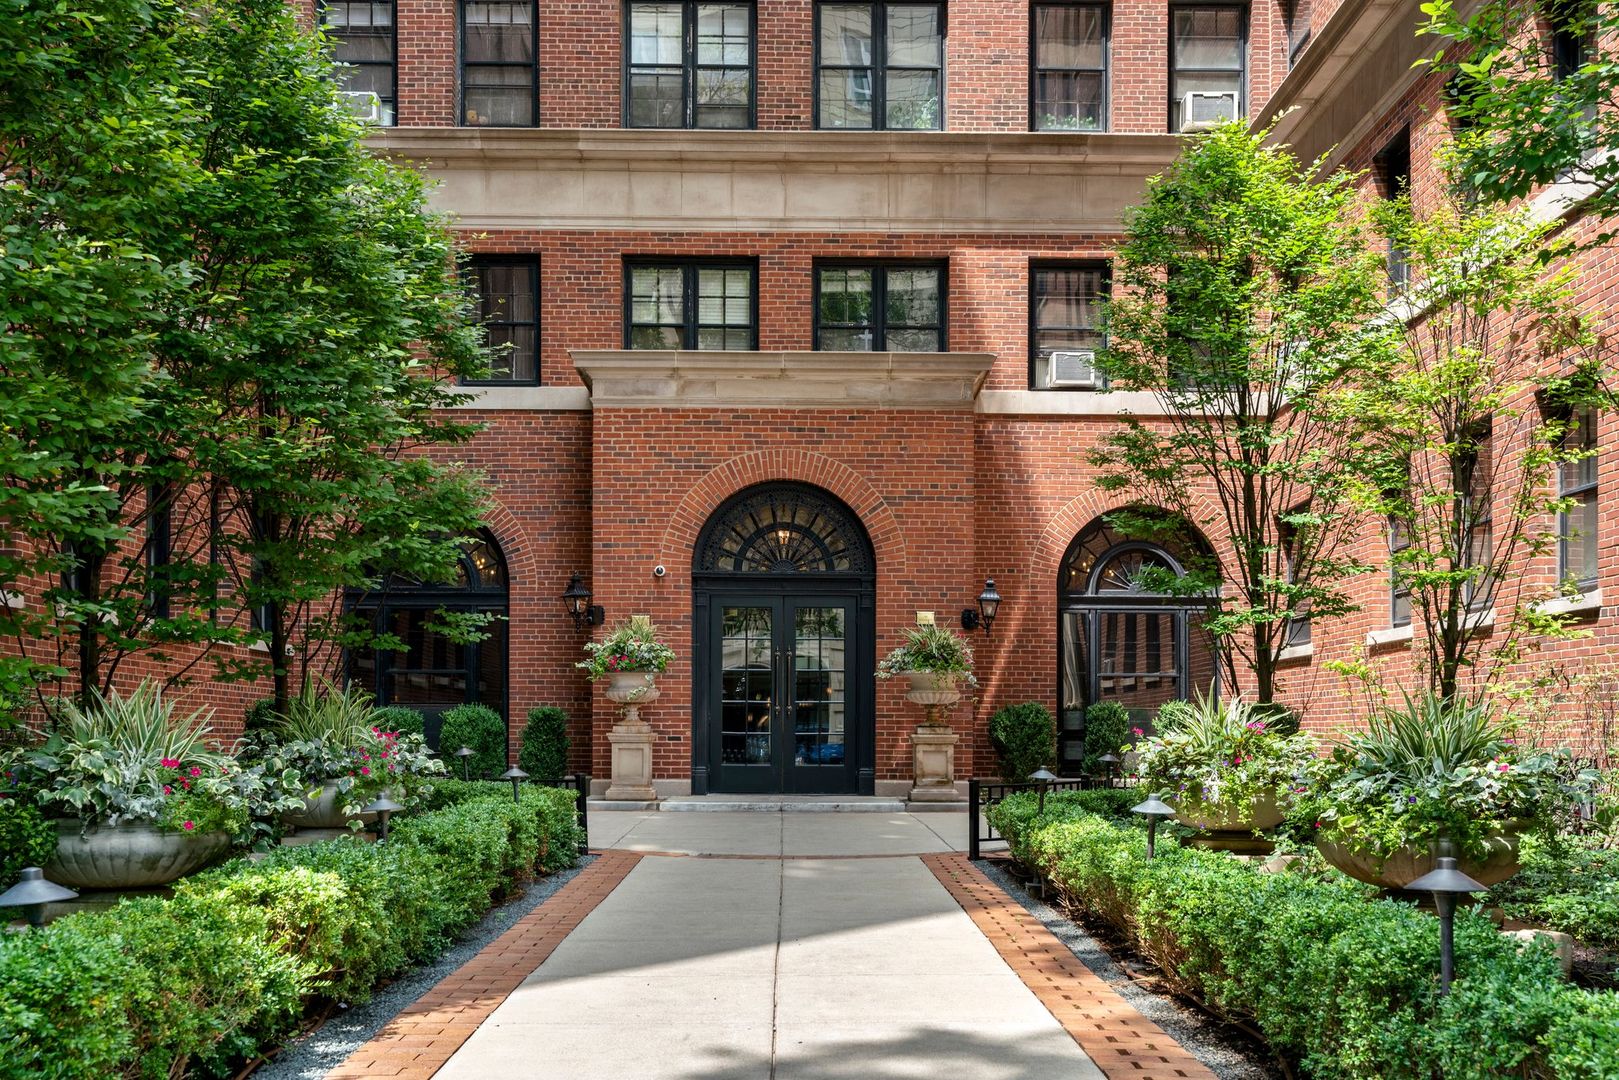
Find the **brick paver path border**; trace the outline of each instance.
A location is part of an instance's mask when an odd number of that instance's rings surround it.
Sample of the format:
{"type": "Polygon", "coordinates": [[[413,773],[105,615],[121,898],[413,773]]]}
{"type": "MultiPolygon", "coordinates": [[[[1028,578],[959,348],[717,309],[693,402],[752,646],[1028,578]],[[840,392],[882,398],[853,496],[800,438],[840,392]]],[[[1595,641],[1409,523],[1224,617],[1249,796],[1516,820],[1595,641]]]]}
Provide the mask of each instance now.
{"type": "Polygon", "coordinates": [[[484,1021],[622,881],[639,862],[639,854],[609,850],[461,967],[445,977],[327,1075],[327,1080],[366,1080],[383,1077],[425,1080],[438,1071],[484,1021]]]}
{"type": "Polygon", "coordinates": [[[1035,917],[1007,895],[972,864],[964,853],[924,855],[924,862],[1024,982],[1107,1077],[1140,1080],[1216,1080],[1214,1074],[1159,1027],[1136,1010],[1085,965],[1035,917]]]}

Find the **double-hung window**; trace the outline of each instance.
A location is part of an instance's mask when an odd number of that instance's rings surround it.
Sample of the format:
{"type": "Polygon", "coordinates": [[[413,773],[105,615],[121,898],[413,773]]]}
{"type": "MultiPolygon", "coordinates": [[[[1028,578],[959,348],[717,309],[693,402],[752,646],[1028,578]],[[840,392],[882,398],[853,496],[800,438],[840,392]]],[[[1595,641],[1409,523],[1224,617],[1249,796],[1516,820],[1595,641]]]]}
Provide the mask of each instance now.
{"type": "Polygon", "coordinates": [[[333,49],[333,58],[340,66],[335,73],[346,101],[357,114],[380,125],[395,124],[397,43],[394,0],[323,0],[320,9],[320,19],[333,49]]]}
{"type": "Polygon", "coordinates": [[[1562,439],[1562,449],[1573,459],[1561,462],[1558,468],[1557,494],[1560,499],[1570,500],[1572,505],[1558,515],[1558,578],[1561,583],[1586,591],[1595,587],[1598,580],[1598,515],[1597,416],[1595,410],[1587,407],[1573,411],[1562,439]]]}
{"type": "Polygon", "coordinates": [[[538,340],[539,336],[538,263],[531,257],[477,256],[468,264],[466,284],[476,299],[479,318],[485,328],[491,355],[491,368],[487,378],[471,381],[479,384],[537,384],[539,380],[538,340]]]}
{"type": "Polygon", "coordinates": [[[943,79],[945,7],[938,3],[881,2],[863,3],[822,2],[817,5],[817,126],[824,129],[940,130],[943,126],[943,79]]]}
{"type": "Polygon", "coordinates": [[[1240,5],[1206,3],[1177,3],[1170,6],[1170,132],[1198,130],[1244,115],[1247,7],[1240,5]]]}
{"type": "Polygon", "coordinates": [[[1407,526],[1397,518],[1391,517],[1389,521],[1389,549],[1391,558],[1390,573],[1390,626],[1395,627],[1409,626],[1412,621],[1412,605],[1410,585],[1405,575],[1401,573],[1399,556],[1410,547],[1411,541],[1407,526]]]}
{"type": "Polygon", "coordinates": [[[1105,340],[1100,330],[1101,307],[1107,293],[1108,273],[1105,264],[1038,263],[1031,266],[1031,295],[1030,388],[1035,389],[1095,389],[1102,384],[1094,361],[1105,340]]]}
{"type": "Polygon", "coordinates": [[[1043,131],[1101,131],[1107,128],[1106,98],[1109,42],[1108,32],[1109,8],[1095,3],[1036,3],[1032,10],[1032,128],[1043,131]]]}
{"type": "Polygon", "coordinates": [[[627,260],[625,270],[625,348],[633,349],[676,350],[680,349],[748,351],[757,348],[756,264],[749,261],[650,260],[627,260]]]}
{"type": "MultiPolygon", "coordinates": [[[[1390,200],[1408,197],[1411,187],[1411,136],[1409,128],[1401,131],[1377,156],[1376,163],[1385,198],[1390,200]]],[[[1403,291],[1409,283],[1409,253],[1392,237],[1388,240],[1387,269],[1391,291],[1403,291]]]]}
{"type": "Polygon", "coordinates": [[[1462,505],[1463,519],[1457,524],[1465,532],[1463,558],[1464,568],[1482,571],[1466,580],[1463,591],[1464,600],[1469,609],[1483,609],[1491,603],[1496,591],[1496,583],[1488,573],[1494,555],[1492,523],[1493,467],[1493,425],[1486,420],[1469,433],[1471,445],[1461,457],[1462,471],[1467,493],[1462,505]]]}
{"type": "Polygon", "coordinates": [[[752,126],[754,9],[753,3],[653,2],[632,1],[627,4],[625,122],[628,127],[673,128],[747,128],[752,126]]]}
{"type": "Polygon", "coordinates": [[[147,604],[153,618],[165,619],[169,618],[171,586],[167,576],[173,553],[173,514],[174,488],[167,484],[154,484],[147,488],[145,560],[148,574],[147,604]]]}
{"type": "Polygon", "coordinates": [[[815,348],[828,351],[944,352],[946,348],[946,320],[947,272],[943,263],[914,264],[852,263],[817,264],[815,288],[816,330],[815,348]]]}
{"type": "Polygon", "coordinates": [[[466,126],[534,126],[537,122],[537,48],[535,0],[462,0],[462,99],[463,121],[466,126]]]}
{"type": "MultiPolygon", "coordinates": [[[[1290,586],[1297,585],[1297,567],[1306,535],[1305,529],[1296,524],[1297,520],[1309,513],[1310,505],[1306,503],[1294,508],[1287,516],[1293,520],[1278,521],[1278,530],[1286,582],[1290,586]]],[[[1304,598],[1292,605],[1295,613],[1286,622],[1284,648],[1300,648],[1310,645],[1312,640],[1312,622],[1310,600],[1304,598]]]]}

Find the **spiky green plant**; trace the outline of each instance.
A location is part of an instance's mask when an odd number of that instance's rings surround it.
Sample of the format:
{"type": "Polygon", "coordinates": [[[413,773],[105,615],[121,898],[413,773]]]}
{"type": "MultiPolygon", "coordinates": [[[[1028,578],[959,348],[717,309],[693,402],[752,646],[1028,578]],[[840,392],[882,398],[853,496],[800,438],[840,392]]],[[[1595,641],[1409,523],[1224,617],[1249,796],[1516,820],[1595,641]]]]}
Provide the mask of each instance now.
{"type": "Polygon", "coordinates": [[[372,695],[357,687],[340,688],[330,681],[305,681],[301,693],[291,699],[286,713],[273,727],[277,737],[284,742],[322,742],[331,748],[354,749],[370,737],[374,707],[372,695]]]}
{"type": "Polygon", "coordinates": [[[103,693],[95,691],[86,704],[71,700],[61,701],[57,715],[63,738],[77,744],[102,743],[109,749],[141,761],[176,760],[219,763],[227,757],[210,749],[206,742],[212,710],[200,709],[181,716],[157,683],[147,680],[125,695],[113,690],[103,693]]]}
{"type": "Polygon", "coordinates": [[[1488,761],[1507,752],[1512,745],[1508,727],[1497,718],[1494,708],[1482,698],[1447,698],[1434,694],[1414,696],[1406,692],[1401,703],[1369,718],[1367,730],[1350,738],[1364,771],[1381,771],[1414,783],[1449,776],[1462,767],[1488,761]]]}

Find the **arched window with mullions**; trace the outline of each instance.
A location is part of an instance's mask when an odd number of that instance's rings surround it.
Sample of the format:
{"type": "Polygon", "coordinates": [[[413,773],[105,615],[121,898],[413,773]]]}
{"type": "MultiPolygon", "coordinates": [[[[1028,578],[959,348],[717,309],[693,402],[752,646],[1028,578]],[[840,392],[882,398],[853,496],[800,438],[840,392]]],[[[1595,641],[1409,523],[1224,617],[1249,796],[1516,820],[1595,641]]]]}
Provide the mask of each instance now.
{"type": "Polygon", "coordinates": [[[1212,561],[1207,543],[1192,527],[1154,510],[1160,524],[1149,539],[1124,533],[1105,515],[1094,520],[1073,539],[1063,560],[1058,581],[1059,637],[1059,763],[1066,772],[1077,772],[1083,761],[1084,710],[1095,703],[1112,701],[1124,706],[1138,725],[1147,726],[1162,704],[1217,689],[1218,669],[1213,640],[1203,625],[1211,602],[1176,585],[1212,561]]]}
{"type": "Polygon", "coordinates": [[[395,640],[399,647],[354,649],[349,656],[349,680],[373,692],[379,704],[408,706],[423,713],[429,744],[436,746],[442,714],[453,706],[471,703],[483,704],[506,717],[508,686],[508,580],[506,564],[497,541],[485,530],[466,539],[454,579],[445,583],[430,583],[395,577],[378,592],[350,595],[352,611],[369,618],[376,633],[395,640]],[[445,614],[480,613],[489,616],[477,642],[460,642],[443,632],[445,614]]]}

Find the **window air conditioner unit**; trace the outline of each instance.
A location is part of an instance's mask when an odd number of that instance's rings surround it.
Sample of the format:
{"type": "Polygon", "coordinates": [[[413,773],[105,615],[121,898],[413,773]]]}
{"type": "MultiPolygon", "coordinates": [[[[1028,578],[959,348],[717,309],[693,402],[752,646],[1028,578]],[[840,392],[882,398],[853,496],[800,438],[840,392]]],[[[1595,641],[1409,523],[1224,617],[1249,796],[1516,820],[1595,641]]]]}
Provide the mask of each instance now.
{"type": "Polygon", "coordinates": [[[1044,388],[1096,389],[1099,381],[1095,366],[1096,355],[1094,350],[1055,351],[1049,356],[1044,388]]]}
{"type": "Polygon", "coordinates": [[[1236,91],[1190,91],[1183,96],[1181,114],[1181,133],[1210,130],[1222,123],[1238,118],[1238,95],[1236,91]]]}
{"type": "Polygon", "coordinates": [[[349,111],[362,120],[375,124],[381,124],[382,108],[379,96],[375,92],[363,91],[340,91],[339,96],[349,111]]]}

